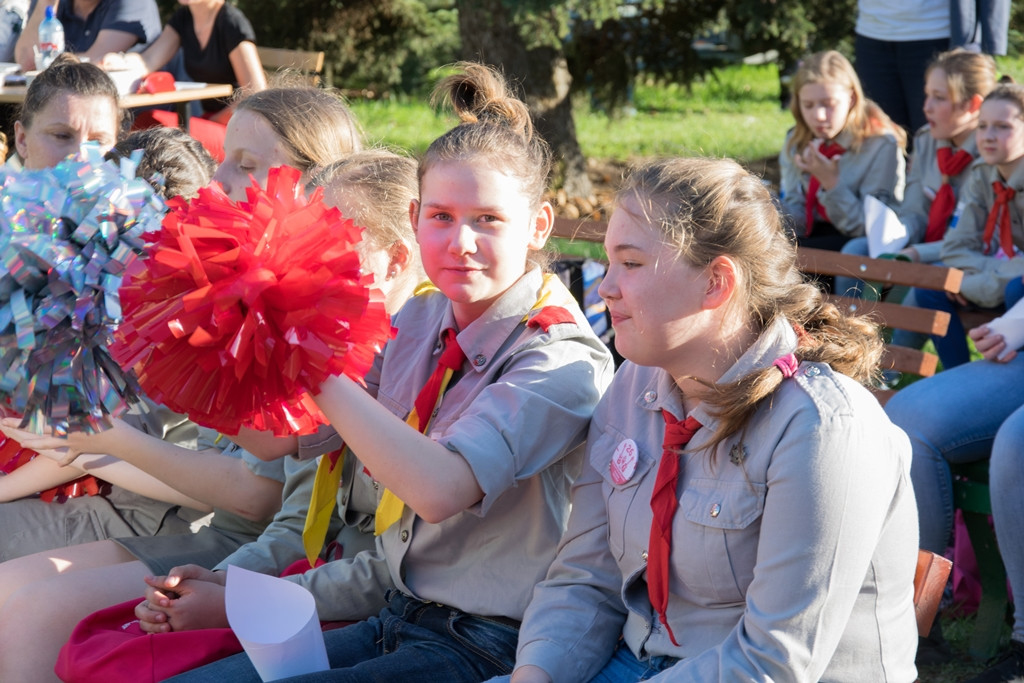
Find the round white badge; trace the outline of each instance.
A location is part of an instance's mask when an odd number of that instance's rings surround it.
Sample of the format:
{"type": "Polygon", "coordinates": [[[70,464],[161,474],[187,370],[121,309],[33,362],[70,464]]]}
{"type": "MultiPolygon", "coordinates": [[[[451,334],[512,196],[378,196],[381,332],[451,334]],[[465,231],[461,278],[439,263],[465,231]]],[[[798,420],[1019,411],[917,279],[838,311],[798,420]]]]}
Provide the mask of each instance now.
{"type": "Polygon", "coordinates": [[[609,467],[612,480],[616,485],[622,485],[629,481],[635,473],[638,459],[638,450],[635,442],[631,439],[624,439],[617,447],[614,453],[609,467]]]}

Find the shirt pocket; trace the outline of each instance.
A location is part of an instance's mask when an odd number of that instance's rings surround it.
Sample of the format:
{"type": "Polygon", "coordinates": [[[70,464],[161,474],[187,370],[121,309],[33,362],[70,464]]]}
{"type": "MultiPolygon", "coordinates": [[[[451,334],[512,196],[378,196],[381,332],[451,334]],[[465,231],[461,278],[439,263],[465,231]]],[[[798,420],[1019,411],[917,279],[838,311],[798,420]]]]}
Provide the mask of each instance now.
{"type": "Polygon", "coordinates": [[[698,602],[741,602],[752,579],[767,485],[742,480],[690,479],[683,493],[673,529],[673,563],[682,582],[698,602]]]}
{"type": "Polygon", "coordinates": [[[627,542],[635,545],[638,558],[646,547],[651,516],[649,493],[651,486],[640,486],[641,482],[648,476],[655,464],[654,460],[642,450],[641,444],[637,444],[637,464],[632,474],[624,483],[618,484],[612,479],[610,464],[615,450],[627,438],[618,433],[603,435],[591,450],[590,464],[602,475],[602,489],[604,496],[608,522],[607,528],[609,549],[616,560],[621,561],[627,549],[627,542]],[[634,527],[631,534],[626,531],[639,519],[646,520],[647,528],[639,537],[634,527]]]}

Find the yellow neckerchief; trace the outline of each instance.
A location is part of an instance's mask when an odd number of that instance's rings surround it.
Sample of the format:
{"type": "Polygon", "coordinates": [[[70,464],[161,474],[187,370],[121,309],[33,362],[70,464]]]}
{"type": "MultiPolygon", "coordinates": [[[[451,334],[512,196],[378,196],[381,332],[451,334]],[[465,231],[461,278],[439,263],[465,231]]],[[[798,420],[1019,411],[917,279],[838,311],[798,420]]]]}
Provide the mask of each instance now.
{"type": "Polygon", "coordinates": [[[310,567],[314,566],[324,545],[325,538],[336,503],[337,493],[341,480],[344,461],[348,450],[344,445],[338,450],[321,456],[316,473],[311,497],[302,534],[302,542],[310,567]]]}
{"type": "MultiPolygon", "coordinates": [[[[309,563],[313,565],[322,548],[336,500],[346,448],[335,459],[331,454],[325,454],[318,465],[312,496],[303,532],[303,544],[309,563]]],[[[404,502],[389,490],[385,488],[375,514],[375,535],[379,535],[401,518],[405,506],[404,502]]],[[[560,303],[572,304],[571,296],[564,287],[558,288],[552,285],[559,282],[556,276],[546,273],[537,301],[523,318],[524,323],[528,321],[532,313],[546,307],[559,290],[562,295],[560,303]]],[[[414,290],[414,297],[439,290],[427,280],[414,290]]],[[[435,411],[454,373],[447,370],[443,379],[435,411]]],[[[414,407],[406,421],[414,428],[419,427],[419,418],[414,407]]]]}

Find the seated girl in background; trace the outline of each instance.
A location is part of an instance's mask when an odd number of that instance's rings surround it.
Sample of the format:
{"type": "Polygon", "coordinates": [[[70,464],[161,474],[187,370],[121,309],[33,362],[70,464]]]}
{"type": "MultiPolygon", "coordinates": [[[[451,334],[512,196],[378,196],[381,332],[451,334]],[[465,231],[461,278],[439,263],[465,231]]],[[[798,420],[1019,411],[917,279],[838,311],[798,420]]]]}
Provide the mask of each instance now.
{"type": "MultiPolygon", "coordinates": [[[[135,609],[144,630],[155,633],[227,626],[224,604],[225,571],[230,564],[276,576],[306,556],[303,531],[313,491],[317,460],[285,460],[285,497],[281,510],[257,541],[242,547],[211,570],[194,565],[173,568],[167,575],[147,579],[146,601],[135,609]]],[[[366,249],[360,254],[385,294],[388,311],[395,314],[422,280],[415,240],[408,217],[408,206],[416,195],[416,162],[384,150],[369,150],[355,154],[318,172],[312,182],[325,187],[325,201],[339,207],[344,215],[365,228],[366,249]]],[[[341,546],[342,557],[353,557],[361,550],[373,548],[373,518],[377,495],[361,463],[350,453],[345,454],[336,510],[325,536],[341,546]]]]}
{"type": "MultiPolygon", "coordinates": [[[[100,510],[111,519],[176,519],[165,509],[184,505],[206,511],[219,507],[209,530],[190,535],[188,523],[173,525],[165,521],[167,532],[177,533],[172,540],[152,535],[163,527],[142,529],[115,527],[97,536],[81,536],[99,523],[68,525],[80,535],[71,536],[55,521],[36,525],[37,534],[46,529],[57,541],[30,551],[55,548],[0,565],[0,680],[47,680],[60,646],[79,619],[95,610],[139,596],[145,575],[166,573],[173,567],[193,561],[211,567],[240,546],[256,538],[280,506],[283,462],[264,463],[241,451],[230,458],[186,451],[145,435],[118,420],[113,429],[93,435],[72,433],[67,440],[11,431],[27,447],[44,450],[68,447],[71,452],[112,455],[121,460],[110,464],[110,457],[84,455],[74,462],[100,477],[107,476],[102,466],[119,468],[130,464],[190,496],[186,501],[179,492],[174,503],[146,499],[146,506],[136,502],[141,496],[130,498],[122,511],[114,502],[100,510]],[[150,510],[159,503],[159,516],[150,510]],[[35,604],[41,600],[54,610],[35,604]],[[78,616],[69,623],[67,614],[78,616]]],[[[251,177],[265,183],[269,167],[287,163],[308,174],[316,167],[344,157],[361,147],[360,135],[350,111],[338,98],[323,89],[307,88],[263,91],[240,103],[240,113],[229,122],[228,159],[216,170],[231,198],[243,199],[251,177]]],[[[53,460],[38,457],[18,470],[33,466],[57,468],[53,460]]],[[[72,511],[53,504],[43,512],[51,517],[72,511]]],[[[49,505],[36,500],[22,500],[8,505],[49,505]]],[[[89,509],[85,517],[90,521],[99,514],[89,509]]],[[[197,426],[178,416],[194,433],[197,426]]],[[[8,543],[18,536],[12,533],[2,537],[8,543]]],[[[75,504],[100,506],[101,500],[75,504]]],[[[63,477],[75,478],[73,467],[63,477]]],[[[5,529],[18,529],[14,520],[5,529]]],[[[205,430],[207,446],[213,437],[205,430]]]]}
{"type": "Polygon", "coordinates": [[[968,362],[970,358],[964,328],[956,312],[962,307],[1003,308],[1007,287],[1024,275],[1024,259],[1019,254],[1024,245],[1024,112],[1024,86],[1004,83],[986,95],[981,107],[976,135],[979,152],[985,163],[974,166],[962,190],[957,210],[943,239],[940,257],[944,265],[965,271],[960,293],[948,296],[943,292],[914,288],[908,295],[918,306],[947,311],[952,314],[946,336],[932,338],[941,361],[946,369],[968,362]]]}
{"type": "Polygon", "coordinates": [[[837,250],[849,239],[864,235],[863,197],[871,195],[891,204],[903,198],[905,132],[889,120],[879,107],[864,96],[857,76],[847,59],[835,50],[813,54],[802,61],[794,79],[791,107],[796,126],[788,132],[780,157],[780,197],[790,228],[797,236],[800,245],[837,250]]]}
{"type": "Polygon", "coordinates": [[[116,160],[130,157],[135,150],[144,150],[134,175],[149,182],[163,199],[179,196],[187,199],[196,196],[199,189],[209,184],[218,166],[201,144],[179,128],[165,128],[161,127],[134,132],[118,143],[107,153],[106,158],[116,160]]]}
{"type": "MultiPolygon", "coordinates": [[[[938,261],[945,233],[972,163],[979,163],[975,134],[982,100],[996,85],[997,75],[995,61],[989,56],[957,49],[937,55],[926,70],[924,112],[929,123],[915,134],[904,199],[898,210],[898,217],[907,230],[909,246],[900,252],[914,261],[929,263],[938,261]]],[[[835,291],[840,294],[859,294],[861,284],[852,278],[837,278],[835,291]]],[[[848,241],[841,251],[865,256],[869,253],[866,236],[848,241]]]]}
{"type": "Polygon", "coordinates": [[[862,318],[844,316],[815,286],[804,283],[771,196],[758,180],[731,160],[679,159],[656,162],[633,173],[618,196],[605,240],[610,265],[599,290],[609,307],[618,349],[626,359],[595,412],[589,431],[584,469],[573,488],[571,517],[556,559],[531,601],[520,634],[514,682],[678,680],[695,681],[914,681],[917,636],[912,587],[917,557],[917,519],[909,476],[909,446],[905,435],[891,424],[863,383],[871,381],[883,348],[876,327],[862,318]]]}
{"type": "Polygon", "coordinates": [[[113,146],[121,135],[123,118],[116,86],[103,70],[93,64],[81,62],[70,53],[63,53],[46,69],[39,73],[28,88],[26,96],[14,125],[14,141],[22,167],[34,170],[52,167],[65,158],[78,152],[82,142],[95,142],[105,150],[113,146]]]}
{"type": "MultiPolygon", "coordinates": [[[[255,92],[267,87],[265,75],[256,49],[254,32],[249,21],[239,9],[224,0],[192,0],[177,9],[157,39],[141,53],[112,53],[103,57],[102,66],[108,69],[130,69],[144,74],[163,69],[181,49],[185,72],[192,81],[211,83],[228,83],[247,92],[255,92]]],[[[224,126],[232,113],[227,101],[207,99],[201,101],[204,118],[190,120],[190,133],[202,142],[219,162],[223,160],[224,126]]],[[[177,113],[148,110],[136,117],[135,128],[143,128],[157,124],[174,127],[178,126],[177,113]]]]}
{"type": "MultiPolygon", "coordinates": [[[[594,334],[574,299],[556,277],[544,274],[532,256],[543,248],[553,225],[553,209],[543,198],[550,166],[548,147],[535,133],[525,104],[512,96],[498,73],[477,64],[464,64],[434,90],[451,101],[462,123],[430,144],[419,168],[419,198],[410,208],[424,269],[437,289],[424,290],[407,302],[394,320],[398,333],[378,356],[366,379],[368,391],[346,377],[326,379],[315,398],[337,433],[331,438],[302,438],[300,451],[317,455],[335,450],[341,438],[385,490],[376,513],[377,547],[350,560],[338,560],[289,579],[312,589],[321,619],[364,621],[324,633],[332,671],[321,675],[364,680],[474,682],[511,671],[520,622],[534,586],[549,566],[567,514],[569,478],[579,465],[570,454],[583,441],[590,416],[613,371],[610,354],[594,334]]],[[[171,680],[260,681],[244,653],[171,680]]]]}

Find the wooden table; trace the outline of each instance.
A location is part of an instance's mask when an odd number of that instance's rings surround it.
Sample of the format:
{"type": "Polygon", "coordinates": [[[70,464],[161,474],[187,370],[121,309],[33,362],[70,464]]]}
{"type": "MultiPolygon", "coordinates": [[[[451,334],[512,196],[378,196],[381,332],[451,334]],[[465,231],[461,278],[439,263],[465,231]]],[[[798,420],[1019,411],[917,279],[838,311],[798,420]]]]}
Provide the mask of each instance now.
{"type": "MultiPolygon", "coordinates": [[[[125,108],[134,108],[170,104],[175,104],[182,128],[187,129],[189,117],[189,102],[207,99],[229,98],[233,92],[233,87],[229,84],[207,84],[201,87],[186,87],[179,90],[150,94],[129,94],[121,96],[120,101],[121,106],[125,108]]],[[[0,92],[0,103],[20,104],[24,101],[27,91],[27,86],[5,86],[0,92]]]]}

